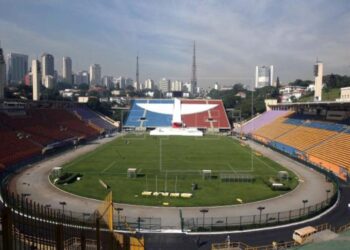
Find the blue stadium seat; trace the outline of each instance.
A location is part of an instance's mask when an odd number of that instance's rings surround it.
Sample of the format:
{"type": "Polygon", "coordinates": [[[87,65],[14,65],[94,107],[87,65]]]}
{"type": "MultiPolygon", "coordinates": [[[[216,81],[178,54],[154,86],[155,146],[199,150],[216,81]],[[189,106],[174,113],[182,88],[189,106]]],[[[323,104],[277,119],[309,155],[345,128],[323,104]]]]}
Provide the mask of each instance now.
{"type": "Polygon", "coordinates": [[[157,99],[153,100],[143,99],[139,99],[135,100],[132,100],[131,107],[127,120],[124,127],[147,127],[151,128],[156,127],[167,127],[171,126],[172,115],[161,114],[159,113],[148,111],[144,109],[137,105],[141,103],[162,104],[171,104],[175,102],[171,99],[157,99]]]}

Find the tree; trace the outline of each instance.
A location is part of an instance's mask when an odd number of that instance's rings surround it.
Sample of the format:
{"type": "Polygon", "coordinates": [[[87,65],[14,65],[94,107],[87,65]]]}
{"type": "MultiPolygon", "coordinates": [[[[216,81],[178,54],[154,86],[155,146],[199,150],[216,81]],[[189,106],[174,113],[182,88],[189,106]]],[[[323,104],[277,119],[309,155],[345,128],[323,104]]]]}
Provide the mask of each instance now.
{"type": "Polygon", "coordinates": [[[81,83],[83,84],[78,85],[78,89],[86,91],[89,89],[89,84],[85,83],[81,83]]]}

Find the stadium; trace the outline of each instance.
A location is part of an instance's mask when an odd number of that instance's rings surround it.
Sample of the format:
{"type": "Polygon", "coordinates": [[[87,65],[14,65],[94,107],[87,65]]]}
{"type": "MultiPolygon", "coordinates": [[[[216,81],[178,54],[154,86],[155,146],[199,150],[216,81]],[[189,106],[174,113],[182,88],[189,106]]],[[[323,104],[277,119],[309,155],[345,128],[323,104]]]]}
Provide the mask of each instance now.
{"type": "Polygon", "coordinates": [[[125,121],[120,124],[82,104],[67,102],[2,101],[0,114],[2,199],[3,203],[2,217],[4,250],[16,247],[35,246],[40,249],[111,249],[155,249],[161,245],[169,249],[194,249],[202,244],[208,249],[235,249],[254,249],[260,245],[272,250],[275,245],[268,245],[275,241],[284,241],[278,247],[292,247],[297,244],[292,238],[293,231],[306,225],[315,227],[318,231],[341,232],[348,228],[349,219],[343,215],[347,213],[349,168],[350,161],[348,153],[349,131],[349,103],[327,102],[284,104],[266,102],[266,111],[245,121],[240,121],[231,128],[222,100],[188,99],[169,99],[132,99],[125,121]]]}

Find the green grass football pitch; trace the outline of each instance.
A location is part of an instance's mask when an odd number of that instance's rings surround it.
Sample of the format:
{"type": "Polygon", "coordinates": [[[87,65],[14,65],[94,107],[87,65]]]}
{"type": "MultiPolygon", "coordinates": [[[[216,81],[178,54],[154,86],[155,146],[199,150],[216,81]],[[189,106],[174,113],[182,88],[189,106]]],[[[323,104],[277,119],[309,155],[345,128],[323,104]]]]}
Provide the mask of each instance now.
{"type": "MultiPolygon", "coordinates": [[[[62,189],[83,196],[100,199],[105,196],[106,191],[99,182],[99,178],[110,186],[113,192],[113,198],[115,202],[123,203],[149,205],[161,205],[166,201],[171,206],[200,206],[236,204],[238,198],[244,202],[250,202],[270,198],[285,193],[281,191],[273,191],[263,182],[263,178],[276,177],[278,172],[285,169],[280,165],[266,157],[257,155],[247,146],[243,146],[237,141],[229,137],[215,136],[193,137],[155,137],[143,134],[139,135],[128,134],[98,148],[94,151],[86,154],[63,166],[63,172],[78,173],[83,175],[80,181],[65,185],[58,185],[62,189]],[[145,197],[141,196],[142,191],[192,193],[193,198],[145,197]],[[223,182],[220,177],[223,173],[236,176],[243,175],[250,175],[256,178],[254,182],[223,182]],[[127,178],[127,168],[137,168],[137,178],[127,178]],[[212,170],[212,177],[208,179],[203,179],[202,170],[212,170]],[[198,184],[198,190],[192,191],[192,183],[198,184]]],[[[292,172],[288,171],[291,177],[290,185],[293,189],[297,184],[297,179],[292,172]]]]}

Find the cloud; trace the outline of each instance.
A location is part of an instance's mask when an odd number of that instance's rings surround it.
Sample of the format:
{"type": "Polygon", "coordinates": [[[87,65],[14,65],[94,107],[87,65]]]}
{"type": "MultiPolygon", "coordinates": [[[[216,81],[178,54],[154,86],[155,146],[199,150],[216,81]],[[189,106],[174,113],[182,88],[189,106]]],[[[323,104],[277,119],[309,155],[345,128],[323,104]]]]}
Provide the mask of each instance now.
{"type": "Polygon", "coordinates": [[[101,63],[104,74],[135,76],[135,55],[140,54],[140,69],[141,79],[152,78],[157,81],[162,77],[168,77],[189,80],[191,74],[192,44],[196,39],[197,51],[197,67],[199,83],[205,86],[216,81],[226,84],[238,82],[249,83],[253,82],[255,65],[274,64],[280,79],[286,82],[299,78],[312,78],[312,65],[317,56],[325,62],[325,72],[348,73],[350,35],[347,31],[350,24],[350,1],[306,1],[279,1],[275,0],[265,1],[251,0],[243,1],[195,1],[185,0],[163,1],[159,0],[139,1],[135,0],[127,1],[58,0],[42,1],[25,0],[26,9],[17,8],[25,1],[7,1],[8,11],[0,10],[0,34],[5,38],[2,46],[33,54],[47,51],[59,56],[70,55],[77,70],[87,68],[90,63],[101,63]],[[51,18],[44,21],[39,17],[49,17],[51,18]]]}

